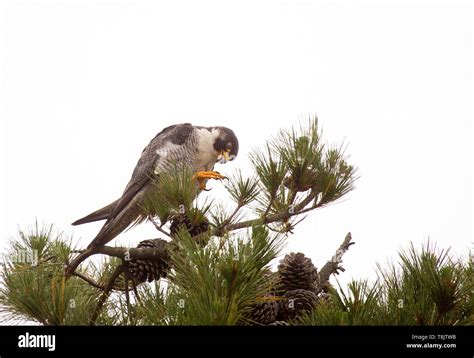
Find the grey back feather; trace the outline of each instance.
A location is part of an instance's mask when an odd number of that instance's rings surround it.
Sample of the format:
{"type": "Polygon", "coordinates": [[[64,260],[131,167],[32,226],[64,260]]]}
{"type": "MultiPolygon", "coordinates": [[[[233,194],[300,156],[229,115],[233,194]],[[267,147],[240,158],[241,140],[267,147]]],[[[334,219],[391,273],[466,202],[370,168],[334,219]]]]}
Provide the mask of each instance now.
{"type": "Polygon", "coordinates": [[[167,127],[157,134],[144,149],[138,162],[133,172],[132,176],[123,193],[121,198],[117,200],[116,204],[106,222],[89,247],[103,245],[112,239],[137,219],[139,215],[139,206],[148,188],[154,175],[164,171],[173,169],[175,164],[188,165],[192,165],[196,139],[193,133],[194,127],[188,123],[184,123],[167,127]]]}

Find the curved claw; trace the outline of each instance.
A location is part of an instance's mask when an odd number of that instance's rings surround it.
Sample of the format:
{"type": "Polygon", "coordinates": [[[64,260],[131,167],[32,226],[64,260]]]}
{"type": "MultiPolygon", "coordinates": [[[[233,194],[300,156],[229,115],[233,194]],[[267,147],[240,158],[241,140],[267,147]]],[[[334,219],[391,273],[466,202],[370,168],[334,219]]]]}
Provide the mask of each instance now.
{"type": "Polygon", "coordinates": [[[206,181],[210,179],[220,180],[224,179],[228,179],[228,178],[215,171],[200,171],[195,174],[194,174],[193,178],[198,181],[201,190],[210,191],[206,189],[206,181]]]}

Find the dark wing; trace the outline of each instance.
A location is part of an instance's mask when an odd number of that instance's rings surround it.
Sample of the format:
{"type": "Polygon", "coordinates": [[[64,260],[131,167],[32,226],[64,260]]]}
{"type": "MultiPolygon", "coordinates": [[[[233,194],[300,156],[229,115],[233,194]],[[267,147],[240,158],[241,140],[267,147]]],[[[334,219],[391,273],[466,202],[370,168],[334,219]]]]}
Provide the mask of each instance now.
{"type": "Polygon", "coordinates": [[[93,222],[102,220],[106,220],[110,215],[119,200],[117,200],[113,202],[102,208],[97,210],[90,214],[80,219],[79,219],[72,223],[72,225],[81,225],[81,224],[93,222]]]}
{"type": "Polygon", "coordinates": [[[123,193],[121,198],[117,200],[116,204],[107,219],[104,225],[94,240],[90,243],[89,247],[104,245],[124,230],[140,216],[140,205],[142,201],[155,170],[160,160],[167,160],[157,153],[157,150],[165,147],[169,142],[180,145],[186,141],[193,130],[193,126],[188,123],[175,125],[166,128],[156,135],[149,144],[143,151],[130,180],[123,193]]]}

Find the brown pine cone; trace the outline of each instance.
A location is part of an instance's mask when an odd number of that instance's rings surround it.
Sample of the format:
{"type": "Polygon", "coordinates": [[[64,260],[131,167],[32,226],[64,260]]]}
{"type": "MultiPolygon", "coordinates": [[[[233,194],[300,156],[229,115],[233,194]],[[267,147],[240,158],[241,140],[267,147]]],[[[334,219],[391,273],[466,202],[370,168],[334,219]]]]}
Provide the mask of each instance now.
{"type": "Polygon", "coordinates": [[[187,230],[191,237],[196,238],[198,243],[205,244],[204,240],[200,240],[201,234],[205,234],[209,229],[209,224],[208,220],[204,218],[198,221],[197,220],[191,221],[186,214],[178,214],[173,217],[171,221],[170,232],[171,236],[174,237],[178,234],[179,231],[183,229],[187,230]]]}
{"type": "Polygon", "coordinates": [[[275,321],[278,314],[279,304],[276,297],[272,295],[268,294],[263,297],[261,302],[257,303],[254,307],[249,317],[249,319],[259,324],[266,325],[271,323],[275,321]]]}
{"type": "Polygon", "coordinates": [[[289,253],[280,262],[278,266],[279,281],[279,288],[284,291],[288,291],[300,289],[313,291],[317,285],[319,277],[317,271],[310,258],[305,257],[304,253],[289,253]]]}
{"type": "Polygon", "coordinates": [[[317,305],[318,299],[314,292],[302,289],[287,291],[283,296],[283,298],[280,302],[280,311],[278,317],[279,320],[288,320],[293,318],[305,311],[310,311],[317,305]]]}
{"type": "MultiPolygon", "coordinates": [[[[168,263],[160,258],[156,260],[150,260],[134,259],[130,260],[129,265],[129,270],[131,275],[137,283],[150,282],[157,280],[161,277],[165,278],[167,274],[169,267],[168,263]]],[[[153,239],[141,241],[137,247],[140,248],[164,248],[168,245],[167,241],[160,239],[153,239]]]]}

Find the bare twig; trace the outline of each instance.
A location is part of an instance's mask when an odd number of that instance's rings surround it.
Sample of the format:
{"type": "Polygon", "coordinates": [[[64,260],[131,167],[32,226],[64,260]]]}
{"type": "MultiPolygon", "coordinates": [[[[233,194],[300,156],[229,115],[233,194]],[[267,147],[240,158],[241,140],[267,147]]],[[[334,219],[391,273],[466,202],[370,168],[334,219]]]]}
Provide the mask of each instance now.
{"type": "Polygon", "coordinates": [[[103,292],[93,313],[89,322],[90,325],[94,325],[106,300],[110,293],[115,282],[120,275],[124,270],[125,266],[123,264],[119,266],[118,266],[110,278],[108,283],[103,292]]]}
{"type": "Polygon", "coordinates": [[[173,237],[169,233],[162,229],[161,225],[160,225],[151,217],[149,217],[149,221],[153,222],[152,223],[158,231],[167,236],[171,238],[173,237]]]}
{"type": "Polygon", "coordinates": [[[338,271],[344,271],[341,265],[342,261],[342,257],[344,253],[348,250],[350,246],[354,244],[354,242],[351,242],[352,238],[350,231],[346,236],[343,242],[340,246],[336,251],[335,255],[322,267],[319,273],[319,284],[317,288],[315,293],[317,294],[321,292],[327,284],[331,275],[334,274],[338,274],[338,271]]]}
{"type": "Polygon", "coordinates": [[[289,206],[293,205],[297,195],[297,191],[293,190],[290,190],[290,196],[288,202],[289,206]]]}
{"type": "Polygon", "coordinates": [[[65,270],[66,278],[68,278],[74,273],[76,269],[80,264],[81,263],[90,256],[96,253],[95,249],[97,248],[93,247],[84,250],[69,263],[66,267],[66,272],[65,270]]]}
{"type": "Polygon", "coordinates": [[[267,218],[267,216],[270,211],[272,206],[275,199],[276,194],[275,194],[271,196],[267,207],[263,215],[262,216],[263,218],[267,218]]]}
{"type": "Polygon", "coordinates": [[[243,206],[240,202],[239,202],[234,210],[227,219],[226,219],[219,225],[215,227],[214,232],[216,236],[223,236],[223,234],[227,231],[226,228],[232,221],[234,218],[238,213],[243,206]]]}
{"type": "Polygon", "coordinates": [[[76,253],[80,254],[84,252],[86,250],[72,250],[71,253],[76,253]]]}
{"type": "MultiPolygon", "coordinates": [[[[105,286],[99,284],[92,279],[80,273],[76,272],[72,273],[72,275],[77,277],[80,278],[94,287],[99,289],[101,290],[105,290],[105,286]]],[[[125,291],[125,289],[117,286],[115,286],[111,289],[118,291],[125,291]]]]}
{"type": "Polygon", "coordinates": [[[223,222],[222,227],[224,228],[231,223],[234,218],[238,213],[243,206],[239,203],[236,207],[235,209],[229,217],[223,222]]]}
{"type": "Polygon", "coordinates": [[[100,285],[90,278],[86,277],[86,276],[81,274],[77,272],[73,272],[72,275],[80,278],[94,287],[100,289],[100,290],[104,290],[105,288],[104,286],[100,285]]]}

